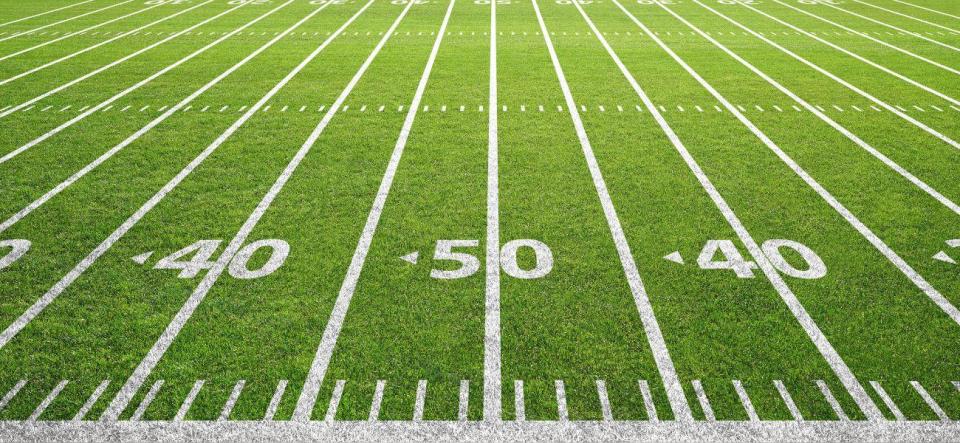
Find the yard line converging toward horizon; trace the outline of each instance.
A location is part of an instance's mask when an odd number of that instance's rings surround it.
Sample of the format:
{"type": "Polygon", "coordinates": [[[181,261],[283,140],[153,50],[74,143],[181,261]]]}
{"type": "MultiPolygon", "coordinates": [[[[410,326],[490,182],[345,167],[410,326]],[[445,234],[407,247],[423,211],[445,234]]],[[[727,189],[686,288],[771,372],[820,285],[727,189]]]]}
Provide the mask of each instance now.
{"type": "Polygon", "coordinates": [[[488,137],[487,170],[486,219],[485,294],[483,415],[484,421],[495,422],[502,420],[502,394],[500,298],[500,267],[499,186],[499,158],[497,68],[497,48],[496,1],[491,1],[489,65],[488,137]]]}
{"type": "Polygon", "coordinates": [[[960,20],[960,16],[953,15],[945,12],[940,11],[930,8],[918,5],[901,0],[893,0],[893,1],[916,8],[928,11],[937,14],[954,18],[960,20]]]}
{"type": "Polygon", "coordinates": [[[932,26],[960,35],[960,30],[959,30],[926,20],[907,14],[886,8],[870,3],[860,0],[852,0],[855,2],[896,15],[900,16],[926,24],[932,26]]]}
{"type": "Polygon", "coordinates": [[[43,12],[2,23],[0,23],[0,27],[2,27],[17,23],[23,21],[57,12],[61,11],[85,4],[95,0],[85,0],[77,3],[72,4],[43,12]]]}
{"type": "Polygon", "coordinates": [[[71,17],[47,24],[28,30],[15,33],[5,37],[0,38],[0,42],[2,42],[19,37],[37,32],[47,28],[61,24],[110,9],[132,2],[134,0],[125,0],[118,3],[111,5],[92,11],[86,12],[76,16],[71,17]]]}
{"type": "MultiPolygon", "coordinates": [[[[827,5],[831,8],[862,19],[897,31],[923,40],[951,50],[960,52],[960,48],[950,45],[924,35],[920,33],[911,31],[870,17],[848,10],[827,2],[821,2],[817,4],[827,5]]],[[[785,4],[779,0],[773,0],[778,3],[785,4]]]]}

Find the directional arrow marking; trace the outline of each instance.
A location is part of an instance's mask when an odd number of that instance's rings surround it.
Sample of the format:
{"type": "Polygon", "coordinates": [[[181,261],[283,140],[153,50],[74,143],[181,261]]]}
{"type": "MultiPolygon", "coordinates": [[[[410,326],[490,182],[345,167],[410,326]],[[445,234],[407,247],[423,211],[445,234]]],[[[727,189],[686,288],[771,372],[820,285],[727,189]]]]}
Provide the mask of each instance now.
{"type": "Polygon", "coordinates": [[[418,263],[419,254],[418,250],[407,255],[400,257],[400,259],[415,265],[418,263]]]}
{"type": "Polygon", "coordinates": [[[685,263],[679,251],[677,251],[662,257],[665,259],[672,262],[680,264],[685,264],[685,263]]]}
{"type": "Polygon", "coordinates": [[[154,251],[151,251],[132,257],[132,260],[137,263],[142,265],[146,263],[152,255],[154,251]]]}
{"type": "Polygon", "coordinates": [[[932,257],[935,259],[944,262],[952,264],[957,264],[957,262],[943,251],[939,252],[932,257]]]}

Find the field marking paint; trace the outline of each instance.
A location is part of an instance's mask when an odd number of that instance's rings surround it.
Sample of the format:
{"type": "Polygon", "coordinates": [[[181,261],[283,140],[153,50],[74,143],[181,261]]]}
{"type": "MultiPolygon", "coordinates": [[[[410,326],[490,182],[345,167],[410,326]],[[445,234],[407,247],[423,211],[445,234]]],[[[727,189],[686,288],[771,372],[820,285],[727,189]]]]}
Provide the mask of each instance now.
{"type": "Polygon", "coordinates": [[[555,392],[557,404],[558,416],[558,421],[563,422],[569,421],[569,417],[564,380],[555,380],[555,392]]]}
{"type": "MultiPolygon", "coordinates": [[[[593,23],[580,6],[574,3],[635,91],[654,116],[659,125],[723,216],[753,257],[755,261],[822,356],[850,393],[854,400],[870,420],[879,420],[882,415],[853,373],[833,347],[802,304],[767,257],[745,226],[677,135],[663,117],[653,106],[652,102],[631,73],[597,30],[593,23]]],[[[740,120],[765,142],[769,140],[727,100],[721,95],[671,50],[642,23],[616,0],[612,0],[625,14],[706,89],[740,120]]],[[[659,6],[695,31],[700,30],[659,2],[659,6]]],[[[793,160],[783,154],[782,160],[793,160]]],[[[767,146],[772,149],[776,146],[772,142],[767,146]]],[[[795,170],[798,174],[803,171],[797,166],[795,170]]],[[[777,149],[778,154],[783,152],[777,149]]]]}
{"type": "Polygon", "coordinates": [[[804,418],[796,405],[791,395],[784,384],[781,380],[774,380],[775,386],[780,395],[795,421],[804,421],[804,418]]]}
{"type": "Polygon", "coordinates": [[[743,407],[747,414],[749,420],[755,422],[760,420],[757,412],[749,396],[740,380],[733,380],[732,383],[743,407]]]}
{"type": "MultiPolygon", "coordinates": [[[[248,236],[300,162],[320,134],[316,131],[307,141],[248,219],[220,257],[188,299],[116,396],[105,414],[108,420],[116,420],[167,350],[201,302],[242,246],[248,236]]],[[[168,193],[181,182],[206,158],[210,155],[252,117],[290,81],[321,53],[323,49],[370,6],[374,0],[370,0],[365,5],[290,72],[226,131],[221,135],[161,190],[130,219],[138,221],[168,193]]],[[[349,93],[372,60],[371,56],[348,86],[345,92],[349,93]]],[[[121,235],[133,226],[128,220],[117,232],[121,235]]],[[[332,113],[328,113],[323,122],[328,122],[332,117],[332,113]]],[[[383,45],[379,45],[372,56],[376,54],[383,45]]],[[[328,1],[321,8],[333,3],[328,1]]]]}
{"type": "Polygon", "coordinates": [[[924,401],[938,417],[942,421],[950,421],[950,418],[924,387],[917,381],[911,381],[910,384],[918,394],[922,397],[924,401]]]}
{"type": "Polygon", "coordinates": [[[7,405],[20,391],[27,383],[27,380],[19,380],[4,396],[0,401],[0,411],[2,411],[7,405]]]}
{"type": "MultiPolygon", "coordinates": [[[[879,20],[839,7],[829,3],[823,2],[825,3],[819,3],[829,7],[868,21],[897,31],[901,33],[916,37],[929,42],[945,48],[960,52],[960,48],[955,47],[931,38],[927,37],[920,33],[907,30],[879,20]]],[[[946,29],[956,32],[947,27],[946,29]]]]}
{"type": "MultiPolygon", "coordinates": [[[[557,77],[562,91],[590,173],[614,242],[649,344],[669,401],[677,421],[693,421],[692,415],[667,347],[642,280],[600,168],[561,66],[549,33],[540,11],[537,1],[533,0],[534,9],[557,77]]],[[[582,14],[582,9],[578,2],[572,2],[582,14]]],[[[598,39],[603,37],[596,32],[598,39]]],[[[648,104],[653,110],[653,103],[648,104]]]]}
{"type": "MultiPolygon", "coordinates": [[[[0,57],[0,61],[6,60],[35,50],[88,32],[93,30],[127,18],[132,17],[164,5],[163,3],[160,3],[117,17],[83,29],[78,31],[65,33],[61,36],[9,54],[0,57]]],[[[195,6],[188,9],[193,9],[198,6],[195,6]]]]}
{"type": "Polygon", "coordinates": [[[613,416],[605,381],[603,380],[595,380],[598,397],[600,403],[602,416],[602,421],[613,421],[613,416]]]}
{"type": "Polygon", "coordinates": [[[525,413],[525,403],[523,381],[521,380],[514,380],[514,397],[515,421],[522,422],[526,420],[525,413]]]}
{"type": "Polygon", "coordinates": [[[941,15],[951,17],[960,20],[960,16],[953,15],[945,12],[940,11],[930,8],[918,5],[904,1],[900,0],[894,0],[892,1],[924,10],[941,15]]]}
{"type": "MultiPolygon", "coordinates": [[[[864,63],[951,103],[960,105],[960,101],[912,79],[828,41],[745,3],[739,3],[740,5],[809,37],[817,41],[864,63]]],[[[870,100],[893,111],[893,108],[836,76],[810,61],[802,57],[725,15],[697,0],[693,0],[694,2],[761,40],[806,65],[870,100]]],[[[781,3],[786,6],[792,8],[792,6],[785,3],[781,3]]],[[[902,118],[906,115],[897,114],[902,118]]]]}
{"type": "Polygon", "coordinates": [[[6,37],[0,38],[0,42],[6,41],[21,36],[31,34],[44,29],[64,23],[87,16],[94,14],[116,7],[132,2],[134,0],[126,0],[109,6],[68,18],[44,25],[28,30],[14,33],[6,37]]]}
{"type": "MultiPolygon", "coordinates": [[[[309,421],[321,385],[323,381],[359,279],[390,190],[425,90],[456,1],[450,0],[426,64],[402,127],[356,247],[346,274],[339,291],[331,314],[324,331],[309,372],[305,380],[292,420],[297,421],[309,421]]],[[[378,47],[382,47],[414,2],[410,2],[381,41],[378,47]]],[[[346,97],[344,93],[330,109],[335,110],[346,97]]],[[[321,132],[325,123],[318,127],[321,132]]],[[[360,71],[355,79],[359,79],[360,71]]]]}
{"type": "Polygon", "coordinates": [[[172,421],[183,421],[188,413],[192,405],[205,383],[205,380],[196,380],[188,394],[185,398],[172,421]]]}
{"type": "Polygon", "coordinates": [[[703,412],[706,420],[711,422],[716,421],[716,417],[708,398],[704,390],[700,380],[692,380],[691,384],[692,384],[696,396],[703,412]]]}
{"type": "Polygon", "coordinates": [[[335,420],[338,406],[343,394],[345,384],[345,380],[337,380],[335,387],[332,393],[325,416],[324,421],[331,422],[335,420]]]}
{"type": "Polygon", "coordinates": [[[273,421],[288,384],[288,380],[280,380],[263,417],[262,421],[273,421]]]}
{"type": "Polygon", "coordinates": [[[893,415],[897,421],[907,421],[906,417],[878,381],[871,381],[870,384],[881,398],[881,399],[893,415]]]}
{"type": "Polygon", "coordinates": [[[224,405],[218,418],[218,421],[223,421],[228,420],[233,409],[245,385],[245,380],[239,380],[234,387],[232,391],[230,396],[224,405]]]}
{"type": "Polygon", "coordinates": [[[34,18],[68,9],[84,4],[91,2],[95,0],[85,0],[80,2],[72,4],[62,7],[28,16],[6,22],[0,23],[0,27],[2,27],[23,21],[34,18]]]}
{"type": "MultiPolygon", "coordinates": [[[[140,421],[151,403],[155,398],[164,383],[164,380],[157,380],[151,387],[133,414],[130,419],[130,421],[140,421]]],[[[103,420],[103,416],[107,415],[106,411],[102,417],[101,415],[101,420],[103,420]]]]}
{"type": "Polygon", "coordinates": [[[83,420],[86,415],[93,407],[106,390],[111,382],[110,380],[103,380],[93,392],[72,419],[75,422],[83,420]]]}
{"type": "Polygon", "coordinates": [[[461,380],[460,385],[459,393],[458,410],[458,421],[467,421],[468,417],[469,405],[469,380],[461,380]]]}
{"type": "MultiPolygon", "coordinates": [[[[659,45],[693,77],[718,100],[726,106],[736,117],[742,123],[770,149],[811,188],[915,285],[956,323],[960,326],[960,311],[922,276],[806,171],[754,124],[742,114],[736,111],[723,96],[664,44],[660,40],[655,38],[659,45]]],[[[929,194],[942,204],[960,216],[960,206],[941,194],[814,107],[715,40],[662,4],[662,8],[719,48],[781,91],[789,96],[836,129],[912,183],[929,194]]],[[[847,389],[851,392],[860,406],[876,408],[860,384],[843,364],[834,368],[847,389]]],[[[811,337],[816,342],[818,336],[823,339],[826,346],[821,350],[829,360],[835,357],[827,357],[835,352],[797,300],[795,302],[814,329],[807,330],[811,337]]],[[[775,273],[780,283],[789,292],[779,273],[775,273]]],[[[843,362],[837,354],[835,363],[843,362]]]]}
{"type": "Polygon", "coordinates": [[[486,218],[485,297],[483,415],[485,421],[495,422],[502,420],[501,338],[500,309],[500,272],[499,195],[499,160],[498,115],[497,67],[497,47],[496,8],[497,0],[491,1],[489,66],[488,141],[487,172],[486,218]]]}
{"type": "Polygon", "coordinates": [[[425,403],[427,391],[427,380],[418,380],[413,416],[413,421],[422,421],[424,417],[425,403]]]}
{"type": "Polygon", "coordinates": [[[68,380],[61,380],[36,408],[26,421],[31,422],[36,421],[49,406],[59,395],[68,383],[68,380]]]}
{"type": "MultiPolygon", "coordinates": [[[[180,109],[213,87],[284,37],[282,33],[266,43],[237,63],[160,115],[143,127],[82,168],[49,191],[7,219],[0,223],[0,232],[4,231],[22,219],[108,160],[173,115],[180,109]]],[[[81,114],[48,133],[9,153],[0,159],[0,164],[58,132],[74,124],[89,114],[81,114]]],[[[293,0],[287,2],[245,24],[239,28],[227,34],[197,51],[204,51],[235,35],[290,4],[293,0]]],[[[291,32],[333,2],[328,2],[323,5],[285,31],[291,32]]],[[[196,52],[187,57],[200,55],[196,52]]]]}
{"type": "Polygon", "coordinates": [[[384,393],[386,381],[384,380],[378,380],[376,384],[375,391],[373,397],[370,411],[368,417],[368,421],[378,421],[384,393]]]}
{"type": "Polygon", "coordinates": [[[849,421],[849,418],[836,398],[833,394],[828,385],[824,380],[816,380],[817,385],[822,394],[837,416],[840,421],[849,421]]]}
{"type": "Polygon", "coordinates": [[[657,412],[650,388],[647,380],[638,380],[638,383],[647,416],[647,420],[653,422],[658,422],[659,420],[657,412]]]}

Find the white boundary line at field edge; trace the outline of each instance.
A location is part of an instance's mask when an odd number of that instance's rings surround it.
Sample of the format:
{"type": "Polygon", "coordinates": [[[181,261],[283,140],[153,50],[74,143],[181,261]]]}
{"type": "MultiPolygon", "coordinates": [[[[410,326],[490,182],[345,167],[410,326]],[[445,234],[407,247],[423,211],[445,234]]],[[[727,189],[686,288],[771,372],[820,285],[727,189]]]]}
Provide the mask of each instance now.
{"type": "Polygon", "coordinates": [[[483,416],[485,421],[498,421],[502,419],[501,331],[500,316],[500,239],[499,216],[499,149],[498,128],[497,53],[496,0],[492,0],[490,12],[489,87],[488,120],[487,189],[486,200],[486,244],[485,273],[486,277],[485,292],[484,359],[483,416]]]}
{"type": "Polygon", "coordinates": [[[85,0],[80,2],[69,5],[55,9],[39,13],[29,16],[2,23],[0,27],[2,27],[30,19],[57,12],[75,7],[84,4],[91,2],[95,0],[85,0]]]}
{"type": "MultiPolygon", "coordinates": [[[[113,147],[47,192],[2,222],[0,222],[0,233],[8,229],[73,184],[147,133],[188,104],[266,50],[282,39],[285,33],[281,33],[257,49],[240,61],[170,108],[143,127],[113,147]]],[[[290,4],[294,0],[289,0],[279,6],[259,16],[201,49],[203,51],[236,34],[264,19],[290,4]]],[[[312,13],[288,29],[295,29],[312,16],[312,13]]],[[[76,122],[76,118],[58,128],[63,128],[76,122]]],[[[195,53],[187,57],[194,57],[195,53]]]]}
{"type": "MultiPolygon", "coordinates": [[[[676,420],[686,422],[693,421],[693,417],[671,357],[658,323],[643,282],[638,270],[628,242],[582,121],[552,42],[549,32],[541,14],[537,0],[532,0],[533,7],[562,92],[578,138],[613,240],[616,248],[652,353],[670,405],[676,420]]],[[[573,2],[576,7],[581,8],[577,2],[573,2]]]]}
{"type": "Polygon", "coordinates": [[[928,11],[937,14],[954,18],[960,20],[960,16],[953,15],[951,14],[915,4],[900,0],[893,0],[893,1],[916,8],[928,11]]]}
{"type": "Polygon", "coordinates": [[[0,42],[6,41],[15,38],[33,33],[44,29],[64,23],[90,15],[100,12],[132,2],[134,0],[125,0],[118,3],[72,17],[37,27],[30,30],[18,32],[8,36],[0,38],[0,42]]]}
{"type": "Polygon", "coordinates": [[[953,46],[925,36],[920,33],[907,30],[873,18],[839,7],[829,3],[818,3],[859,18],[897,31],[923,40],[951,50],[960,52],[960,48],[953,46]]]}
{"type": "MultiPolygon", "coordinates": [[[[606,40],[580,5],[575,3],[576,7],[636,93],[641,99],[664,133],[681,156],[704,190],[709,196],[730,226],[744,245],[816,348],[869,420],[881,420],[882,415],[853,373],[820,329],[793,292],[770,262],[748,230],[674,131],[606,40]]],[[[616,0],[610,0],[662,48],[666,48],[659,39],[631,13],[616,0]]],[[[731,111],[739,112],[734,106],[717,94],[714,95],[731,111]]],[[[684,62],[674,58],[688,69],[688,73],[695,74],[684,62]]],[[[671,12],[665,5],[657,3],[664,10],[671,12]]],[[[670,55],[675,56],[672,51],[666,50],[670,55]]],[[[700,82],[705,87],[710,85],[700,82]]]]}
{"type": "Polygon", "coordinates": [[[857,3],[858,3],[878,9],[900,16],[926,24],[932,26],[946,30],[955,34],[960,34],[960,30],[955,29],[919,18],[914,16],[889,9],[879,6],[860,0],[852,0],[857,3]]]}
{"type": "MultiPolygon", "coordinates": [[[[324,331],[309,372],[306,377],[292,417],[293,421],[309,421],[335,347],[370,248],[405,148],[424,93],[426,88],[456,0],[450,0],[423,72],[403,123],[402,127],[356,247],[324,331]]],[[[332,112],[341,105],[347,95],[342,95],[332,107],[332,112]]],[[[400,16],[385,37],[389,36],[399,23],[400,16]]],[[[402,14],[406,13],[414,2],[410,2],[402,14]]],[[[387,42],[383,39],[381,46],[387,42]]]]}
{"type": "MultiPolygon", "coordinates": [[[[131,375],[108,407],[101,420],[117,420],[196,309],[242,245],[250,231],[262,215],[266,208],[279,191],[276,184],[286,182],[290,177],[281,175],[277,182],[247,221],[197,287],[131,375]]],[[[143,207],[152,208],[208,156],[238,130],[245,122],[251,118],[290,81],[312,61],[355,20],[373,4],[375,0],[370,0],[353,15],[254,105],[236,122],[193,161],[152,199],[143,207]]],[[[335,2],[325,2],[322,6],[314,11],[312,15],[335,2]]],[[[134,217],[142,218],[145,213],[142,208],[134,217]]],[[[302,157],[295,157],[294,161],[302,160],[302,157]]]]}

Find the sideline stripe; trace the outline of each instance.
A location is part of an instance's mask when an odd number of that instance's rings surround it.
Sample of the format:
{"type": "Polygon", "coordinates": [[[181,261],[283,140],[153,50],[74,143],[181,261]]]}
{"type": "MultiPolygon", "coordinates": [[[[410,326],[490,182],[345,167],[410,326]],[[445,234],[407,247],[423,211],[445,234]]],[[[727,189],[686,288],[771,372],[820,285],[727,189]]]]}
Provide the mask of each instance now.
{"type": "Polygon", "coordinates": [[[555,380],[555,388],[558,413],[558,420],[562,422],[569,421],[569,416],[565,388],[564,380],[555,380]]]}
{"type": "Polygon", "coordinates": [[[903,413],[881,385],[878,381],[871,381],[870,384],[881,398],[884,403],[894,416],[897,421],[906,421],[907,419],[903,413]]]}
{"type": "MultiPolygon", "coordinates": [[[[161,335],[116,396],[105,414],[107,420],[116,420],[152,371],[213,285],[237,252],[269,204],[279,191],[276,184],[257,208],[225,250],[161,335]]],[[[245,122],[251,118],[291,80],[322,52],[321,51],[374,2],[370,0],[344,24],[290,72],[226,131],[222,134],[124,224],[108,241],[115,241],[128,230],[193,171],[202,162],[239,129],[245,122]]],[[[284,183],[290,177],[281,175],[277,183],[284,183]]],[[[328,1],[321,8],[333,3],[328,1]]]]}
{"type": "Polygon", "coordinates": [[[835,396],[834,396],[826,382],[822,380],[816,380],[816,383],[822,394],[829,404],[837,416],[842,421],[849,421],[849,418],[844,411],[835,396]]]}
{"type": "Polygon", "coordinates": [[[910,6],[928,11],[934,13],[941,15],[951,17],[960,20],[960,16],[953,15],[945,12],[940,11],[930,8],[918,5],[901,0],[893,0],[895,2],[910,6]]]}
{"type": "MultiPolygon", "coordinates": [[[[913,36],[945,48],[960,52],[960,48],[955,47],[931,38],[925,36],[919,33],[907,30],[879,20],[871,18],[855,12],[842,8],[836,6],[829,3],[820,3],[832,8],[854,16],[900,32],[906,34],[913,36]]],[[[778,0],[773,0],[779,3],[782,3],[778,0]]]]}
{"type": "Polygon", "coordinates": [[[2,23],[0,27],[2,27],[19,22],[49,14],[68,9],[84,4],[91,2],[95,0],[85,0],[80,2],[69,5],[55,9],[39,13],[29,16],[2,23]]]}
{"type": "Polygon", "coordinates": [[[378,421],[384,393],[386,381],[384,380],[378,380],[376,386],[368,418],[368,421],[378,421]]]}
{"type": "Polygon", "coordinates": [[[224,405],[218,418],[219,421],[223,421],[228,420],[233,409],[245,385],[245,380],[239,380],[234,387],[232,391],[230,396],[224,405]]]}
{"type": "Polygon", "coordinates": [[[427,391],[427,380],[419,380],[417,388],[415,401],[413,417],[413,421],[422,421],[424,416],[425,403],[427,391]]]}
{"type": "Polygon", "coordinates": [[[346,380],[337,380],[329,402],[324,421],[331,422],[335,420],[339,403],[342,397],[346,380]]]}
{"type": "Polygon", "coordinates": [[[647,380],[639,380],[638,383],[646,412],[648,421],[655,422],[659,421],[658,415],[649,385],[647,380]]]}
{"type": "Polygon", "coordinates": [[[27,380],[20,380],[8,391],[0,401],[0,411],[2,411],[7,405],[19,392],[27,383],[27,380]]]}
{"type": "MultiPolygon", "coordinates": [[[[791,395],[784,384],[781,380],[774,380],[775,386],[791,414],[796,421],[804,421],[803,417],[796,405],[791,395]]],[[[878,420],[878,419],[868,417],[870,420],[878,420]]]]}
{"type": "MultiPolygon", "coordinates": [[[[641,320],[660,376],[662,380],[668,399],[677,421],[685,422],[694,420],[692,415],[674,366],[634,259],[592,147],[558,58],[548,30],[541,14],[537,1],[533,0],[534,9],[557,77],[589,170],[602,207],[641,320]]],[[[572,2],[582,13],[582,9],[577,2],[572,2]]],[[[654,104],[648,103],[651,108],[654,104]]]]}
{"type": "Polygon", "coordinates": [[[61,380],[36,408],[27,420],[31,422],[37,420],[51,403],[52,403],[66,386],[68,384],[68,380],[61,380]]]}
{"type": "Polygon", "coordinates": [[[738,396],[747,414],[750,421],[759,421],[760,419],[756,410],[749,396],[740,380],[733,380],[732,382],[738,396]]]}
{"type": "Polygon", "coordinates": [[[280,380],[263,418],[263,421],[272,421],[277,411],[288,384],[288,380],[280,380]]]}
{"type": "Polygon", "coordinates": [[[496,1],[491,1],[489,72],[487,187],[487,205],[486,258],[485,315],[483,416],[485,421],[500,421],[502,417],[501,330],[500,317],[500,267],[499,200],[499,156],[498,125],[497,60],[496,1]]]}
{"type": "MultiPolygon", "coordinates": [[[[779,273],[770,262],[748,230],[674,131],[655,107],[634,77],[606,41],[580,6],[575,3],[578,9],[638,95],[648,108],[664,132],[728,223],[740,239],[795,318],[831,368],[869,419],[878,420],[882,415],[846,364],[820,329],[779,273]]],[[[719,94],[633,15],[616,0],[612,0],[623,12],[676,61],[731,112],[735,114],[745,124],[749,123],[738,109],[719,94]]],[[[657,4],[662,8],[682,21],[686,22],[663,4],[657,4]]],[[[753,133],[758,136],[763,134],[758,131],[753,133]]]]}
{"type": "MultiPolygon", "coordinates": [[[[442,21],[426,65],[409,108],[375,198],[339,292],[302,390],[292,420],[297,421],[309,421],[312,413],[318,392],[323,381],[341,329],[361,273],[390,190],[426,87],[455,4],[455,0],[451,0],[442,21]]],[[[345,91],[337,100],[305,146],[308,150],[335,112],[340,107],[349,91],[345,91]]],[[[414,2],[410,2],[381,41],[377,48],[382,47],[414,2]]],[[[354,79],[354,84],[362,73],[362,70],[354,79]]],[[[372,61],[372,57],[365,63],[364,68],[372,61]]]]}
{"type": "Polygon", "coordinates": [[[186,396],[174,418],[173,421],[183,421],[188,413],[197,396],[205,383],[205,380],[197,380],[192,387],[187,396],[186,396]]]}
{"type": "Polygon", "coordinates": [[[708,398],[704,390],[700,380],[692,380],[692,385],[701,408],[707,421],[716,421],[716,417],[708,398]]]}
{"type": "Polygon", "coordinates": [[[514,399],[515,421],[522,422],[526,420],[525,413],[525,403],[523,381],[521,380],[514,380],[514,399]]]}
{"type": "Polygon", "coordinates": [[[72,419],[72,421],[82,421],[86,415],[93,407],[105,391],[111,382],[110,380],[103,380],[90,396],[72,419]]]}
{"type": "MultiPolygon", "coordinates": [[[[956,323],[960,326],[960,311],[922,276],[850,211],[746,117],[735,108],[707,82],[657,38],[651,37],[692,76],[718,100],[722,102],[739,120],[856,230],[893,264],[918,288],[956,323]]],[[[661,5],[662,8],[725,52],[736,59],[801,104],[886,164],[960,216],[960,207],[859,138],[776,82],[665,6],[661,5]]],[[[876,407],[860,384],[853,377],[852,373],[844,375],[849,369],[843,364],[840,372],[836,372],[847,389],[854,395],[861,407],[876,407]]],[[[810,330],[811,338],[822,334],[810,330]]],[[[824,336],[824,343],[832,350],[824,336]]],[[[777,278],[786,287],[778,273],[777,278]]],[[[836,351],[824,353],[825,357],[836,351]]],[[[810,324],[816,327],[811,318],[810,324]]],[[[838,362],[843,361],[836,355],[838,362]]]]}
{"type": "MultiPolygon", "coordinates": [[[[140,421],[147,409],[154,399],[164,383],[164,380],[157,380],[151,387],[131,417],[129,421],[140,421]]],[[[103,421],[103,416],[101,418],[103,421]]],[[[106,416],[105,412],[104,416],[106,416]]]]}
{"type": "Polygon", "coordinates": [[[938,417],[942,421],[950,421],[949,417],[937,402],[933,398],[925,388],[917,381],[911,381],[910,384],[923,399],[924,401],[938,417]]]}
{"type": "Polygon", "coordinates": [[[134,0],[125,0],[125,1],[92,11],[87,12],[79,15],[61,20],[34,28],[30,30],[15,33],[6,37],[0,38],[0,42],[6,41],[18,37],[29,34],[54,26],[100,12],[132,2],[134,0]]]}
{"type": "Polygon", "coordinates": [[[612,421],[613,417],[611,405],[609,399],[605,381],[603,380],[596,380],[596,384],[597,392],[601,408],[602,418],[605,421],[612,421]]]}
{"type": "Polygon", "coordinates": [[[7,345],[12,338],[38,315],[117,242],[184,180],[208,157],[254,115],[259,108],[269,100],[317,55],[323,47],[339,34],[345,27],[374,1],[371,1],[355,15],[342,27],[330,37],[313,53],[292,71],[253,107],[232,125],[144,204],[109,236],[39,299],[0,335],[0,349],[7,345]]]}

